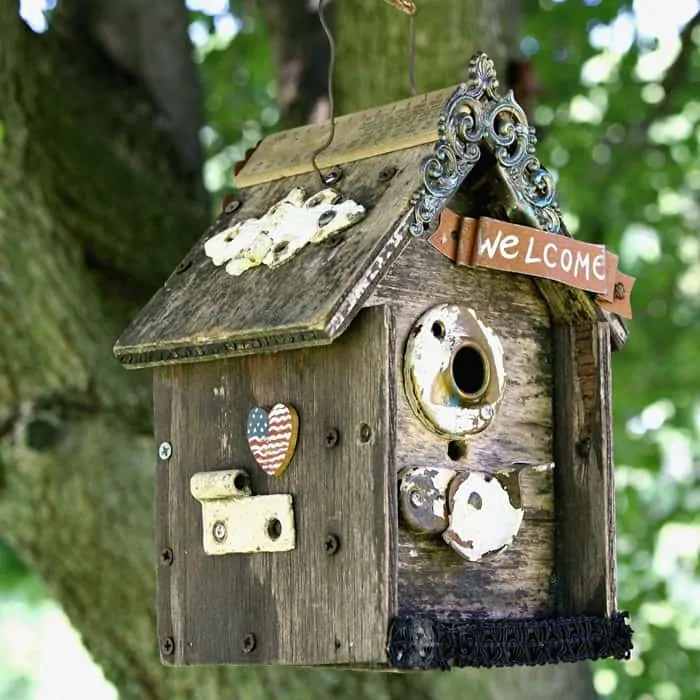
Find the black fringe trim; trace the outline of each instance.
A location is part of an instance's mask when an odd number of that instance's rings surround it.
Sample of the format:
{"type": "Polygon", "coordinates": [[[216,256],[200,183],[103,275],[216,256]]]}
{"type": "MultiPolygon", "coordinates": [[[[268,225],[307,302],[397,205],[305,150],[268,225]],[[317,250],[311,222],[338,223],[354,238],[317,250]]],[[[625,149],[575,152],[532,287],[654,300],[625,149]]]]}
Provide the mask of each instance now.
{"type": "Polygon", "coordinates": [[[452,667],[496,667],[526,665],[530,666],[605,658],[628,659],[632,648],[632,630],[626,622],[629,613],[624,612],[608,617],[583,616],[540,619],[526,619],[478,620],[451,622],[423,616],[395,617],[389,630],[387,651],[390,665],[399,668],[436,669],[446,670],[452,667]]]}

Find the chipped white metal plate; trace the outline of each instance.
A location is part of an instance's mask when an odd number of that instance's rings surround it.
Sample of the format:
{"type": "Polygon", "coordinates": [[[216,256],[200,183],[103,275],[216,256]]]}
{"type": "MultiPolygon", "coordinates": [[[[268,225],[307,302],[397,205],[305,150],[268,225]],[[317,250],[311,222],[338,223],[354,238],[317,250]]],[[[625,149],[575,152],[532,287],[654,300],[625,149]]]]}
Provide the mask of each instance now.
{"type": "Polygon", "coordinates": [[[496,477],[477,472],[465,472],[456,477],[450,486],[448,498],[449,525],[442,538],[465,559],[476,562],[489,553],[500,551],[511,543],[518,532],[523,520],[524,510],[513,506],[507,490],[496,477]]]}
{"type": "Polygon", "coordinates": [[[280,494],[251,496],[248,476],[243,469],[195,473],[190,480],[190,492],[202,505],[203,548],[207,555],[220,555],[237,553],[274,552],[289,551],[295,549],[296,537],[292,495],[280,494]]]}
{"type": "Polygon", "coordinates": [[[473,309],[458,304],[441,304],[430,309],[417,320],[410,332],[404,356],[404,379],[407,398],[416,415],[427,428],[441,437],[458,438],[476,434],[486,429],[494,419],[503,394],[505,375],[502,346],[495,333],[480,321],[473,309]]]}
{"type": "Polygon", "coordinates": [[[309,243],[319,243],[331,235],[345,230],[364,218],[366,211],[363,206],[349,199],[343,199],[342,194],[331,188],[327,188],[307,198],[305,190],[296,186],[281,200],[274,204],[262,217],[247,219],[223,230],[206,241],[204,245],[205,254],[218,266],[226,264],[225,271],[234,277],[262,264],[274,268],[286,263],[300,250],[309,243]]]}

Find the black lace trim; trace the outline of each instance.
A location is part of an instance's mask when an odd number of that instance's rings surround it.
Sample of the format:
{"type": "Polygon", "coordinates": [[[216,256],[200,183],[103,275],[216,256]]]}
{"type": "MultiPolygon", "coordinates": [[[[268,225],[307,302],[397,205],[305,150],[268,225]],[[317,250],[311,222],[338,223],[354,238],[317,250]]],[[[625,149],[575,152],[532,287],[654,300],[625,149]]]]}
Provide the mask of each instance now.
{"type": "Polygon", "coordinates": [[[605,658],[628,659],[632,648],[632,630],[626,622],[629,613],[623,612],[609,617],[582,616],[541,619],[527,619],[479,620],[451,622],[423,616],[395,618],[390,626],[387,652],[390,665],[398,668],[445,669],[452,667],[495,667],[525,665],[529,666],[605,658]]]}

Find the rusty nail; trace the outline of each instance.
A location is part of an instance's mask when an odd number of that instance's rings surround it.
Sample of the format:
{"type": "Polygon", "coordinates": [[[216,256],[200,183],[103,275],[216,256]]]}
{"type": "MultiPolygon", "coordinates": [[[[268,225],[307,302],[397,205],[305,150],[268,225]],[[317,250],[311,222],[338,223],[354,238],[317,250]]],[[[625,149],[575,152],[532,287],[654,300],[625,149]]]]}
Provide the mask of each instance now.
{"type": "Polygon", "coordinates": [[[327,555],[331,556],[335,555],[338,551],[340,547],[340,541],[338,536],[332,533],[327,535],[324,543],[324,547],[327,555]]]}
{"type": "Polygon", "coordinates": [[[166,637],[162,642],[161,647],[162,653],[167,656],[173,655],[175,648],[175,643],[173,637],[166,637]]]}
{"type": "Polygon", "coordinates": [[[385,166],[380,172],[378,176],[378,181],[384,183],[382,182],[387,182],[394,177],[397,172],[397,168],[393,166],[385,166]]]}
{"type": "Polygon", "coordinates": [[[370,441],[372,432],[370,426],[363,422],[360,426],[360,439],[362,443],[366,443],[370,441]]]}
{"type": "Polygon", "coordinates": [[[242,640],[241,649],[244,654],[248,654],[252,652],[256,647],[257,642],[256,637],[253,633],[248,633],[244,635],[242,640]]]}
{"type": "Polygon", "coordinates": [[[161,563],[165,566],[169,566],[173,564],[174,558],[174,554],[172,548],[166,548],[161,551],[160,558],[161,563]]]}
{"type": "Polygon", "coordinates": [[[622,282],[617,282],[614,287],[614,298],[620,300],[625,298],[626,291],[625,286],[622,282]]]}
{"type": "Polygon", "coordinates": [[[172,454],[172,446],[170,442],[164,441],[159,446],[158,451],[158,455],[161,460],[167,461],[171,458],[172,454]]]}
{"type": "Polygon", "coordinates": [[[325,439],[325,444],[328,449],[335,447],[338,443],[339,439],[339,431],[335,428],[331,428],[326,434],[325,439]]]}

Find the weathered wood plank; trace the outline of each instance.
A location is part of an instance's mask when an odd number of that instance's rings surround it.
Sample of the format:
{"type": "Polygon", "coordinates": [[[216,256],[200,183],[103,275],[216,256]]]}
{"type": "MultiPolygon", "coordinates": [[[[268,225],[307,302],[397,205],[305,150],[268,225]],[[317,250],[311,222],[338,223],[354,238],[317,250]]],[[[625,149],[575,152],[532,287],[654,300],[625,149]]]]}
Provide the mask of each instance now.
{"type": "MultiPolygon", "coordinates": [[[[346,115],[337,118],[334,139],[328,148],[318,156],[318,164],[323,170],[337,165],[413,148],[415,146],[436,142],[438,138],[438,121],[447,101],[457,87],[456,86],[417,96],[391,104],[346,115]]],[[[312,172],[313,168],[311,156],[325,141],[330,129],[330,119],[323,122],[273,134],[265,138],[236,177],[236,185],[241,188],[250,187],[265,182],[312,172]]]]}
{"type": "Polygon", "coordinates": [[[616,608],[615,526],[610,351],[610,332],[607,322],[588,326],[554,326],[555,404],[555,454],[558,467],[555,476],[557,507],[557,595],[558,611],[562,614],[610,615],[616,608]]]}
{"type": "Polygon", "coordinates": [[[322,189],[315,173],[254,187],[242,193],[243,206],[233,214],[224,214],[189,253],[183,271],[174,273],[122,335],[115,347],[115,355],[131,369],[145,365],[187,362],[328,343],[341,333],[357,311],[375,283],[401,249],[408,234],[400,222],[410,208],[409,198],[420,182],[419,165],[430,147],[420,146],[413,149],[344,166],[344,176],[336,189],[369,209],[367,216],[330,245],[324,243],[307,245],[292,260],[274,269],[263,266],[249,270],[238,277],[232,277],[206,257],[203,250],[204,241],[233,223],[261,215],[294,187],[304,187],[309,193],[322,189]],[[384,167],[396,168],[396,174],[387,181],[379,176],[384,167]]]}
{"type": "MultiPolygon", "coordinates": [[[[172,586],[177,586],[176,579],[182,571],[182,562],[178,561],[175,567],[169,512],[170,508],[170,472],[168,461],[158,459],[155,474],[155,544],[156,550],[154,554],[157,565],[157,576],[159,588],[163,591],[169,591],[172,586]]],[[[166,664],[171,665],[175,657],[183,652],[179,647],[174,647],[175,653],[164,653],[168,639],[182,638],[180,629],[175,630],[173,625],[180,621],[173,614],[170,596],[159,595],[157,609],[157,630],[161,661],[166,664]]],[[[154,417],[156,426],[169,426],[172,421],[172,409],[173,405],[172,384],[165,382],[154,382],[154,417]]],[[[164,436],[158,443],[169,440],[169,430],[156,428],[156,436],[164,436]]]]}
{"type": "Polygon", "coordinates": [[[387,623],[395,601],[395,544],[389,542],[396,517],[395,483],[389,484],[386,466],[391,425],[387,409],[392,401],[386,358],[392,332],[386,308],[364,310],[344,336],[329,348],[314,348],[207,363],[176,365],[155,370],[156,414],[156,439],[173,441],[173,458],[158,467],[169,474],[169,489],[163,480],[158,481],[158,546],[169,542],[175,555],[172,567],[159,569],[158,607],[161,634],[171,632],[175,640],[174,664],[215,663],[252,664],[371,664],[384,662],[387,623]],[[240,466],[251,473],[253,494],[286,493],[294,495],[297,547],[291,552],[244,555],[207,556],[203,553],[200,504],[189,493],[189,477],[198,471],[222,469],[240,466]],[[255,463],[246,442],[246,417],[251,406],[270,406],[279,400],[296,406],[301,421],[296,453],[282,477],[268,477],[255,463]],[[324,544],[329,533],[339,536],[340,550],[329,557],[324,544]],[[247,654],[242,651],[243,637],[251,632],[256,638],[255,650],[247,654]],[[340,432],[337,446],[326,447],[326,434],[334,427],[340,432]],[[372,431],[366,443],[359,434],[363,423],[372,431]]]}
{"type": "MultiPolygon", "coordinates": [[[[552,462],[552,386],[551,331],[548,307],[529,278],[495,271],[458,268],[423,241],[415,240],[410,243],[378,286],[368,303],[393,304],[396,315],[397,456],[396,469],[417,466],[466,467],[491,473],[515,461],[552,462]],[[503,345],[506,371],[504,398],[493,426],[469,441],[467,456],[455,463],[447,454],[448,442],[433,435],[418,421],[406,399],[401,372],[405,342],[413,322],[429,308],[441,302],[462,303],[474,308],[480,318],[497,334],[503,345]]],[[[554,510],[552,472],[529,472],[522,475],[522,492],[526,518],[513,545],[496,558],[473,564],[463,560],[439,538],[425,538],[409,532],[400,524],[398,562],[398,608],[401,613],[428,611],[446,615],[458,609],[463,616],[520,617],[551,614],[554,610],[550,591],[554,565],[554,510]]]]}

